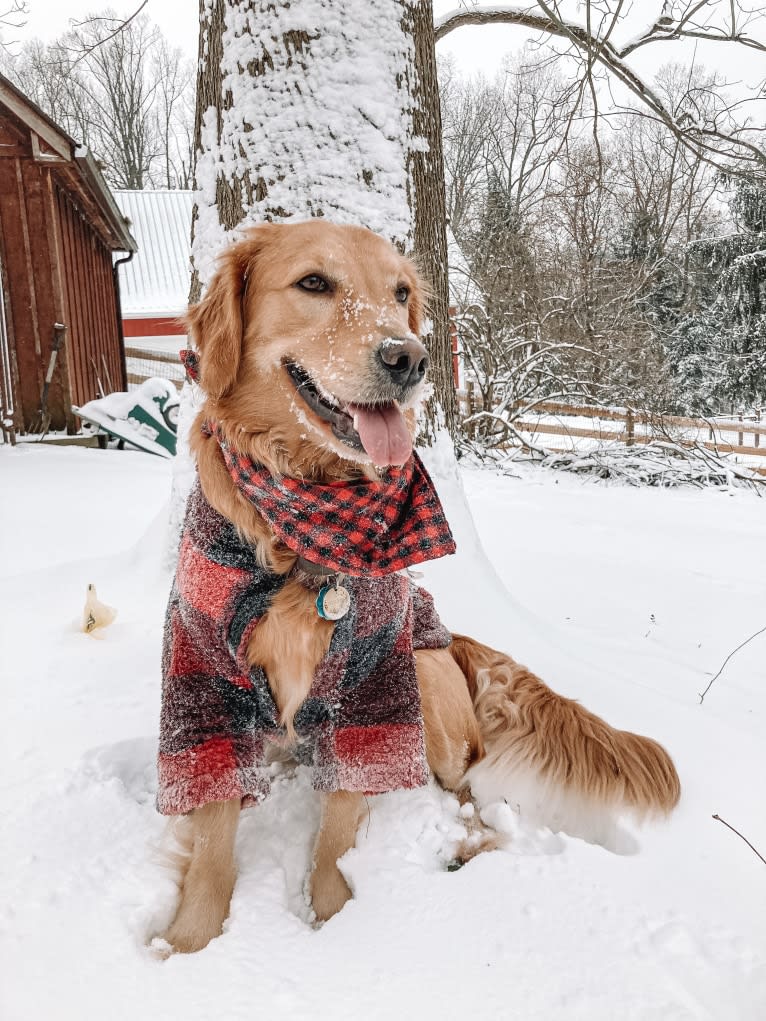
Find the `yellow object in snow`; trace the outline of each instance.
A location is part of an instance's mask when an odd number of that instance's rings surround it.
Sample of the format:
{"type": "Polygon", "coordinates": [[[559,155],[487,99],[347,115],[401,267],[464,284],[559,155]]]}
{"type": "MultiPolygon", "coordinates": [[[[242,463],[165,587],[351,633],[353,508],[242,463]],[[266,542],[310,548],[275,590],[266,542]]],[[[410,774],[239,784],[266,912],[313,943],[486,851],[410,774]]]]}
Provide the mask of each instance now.
{"type": "Polygon", "coordinates": [[[87,585],[86,600],[83,612],[82,630],[89,634],[98,629],[107,627],[113,622],[117,615],[117,610],[103,603],[98,600],[95,585],[91,584],[87,585]]]}

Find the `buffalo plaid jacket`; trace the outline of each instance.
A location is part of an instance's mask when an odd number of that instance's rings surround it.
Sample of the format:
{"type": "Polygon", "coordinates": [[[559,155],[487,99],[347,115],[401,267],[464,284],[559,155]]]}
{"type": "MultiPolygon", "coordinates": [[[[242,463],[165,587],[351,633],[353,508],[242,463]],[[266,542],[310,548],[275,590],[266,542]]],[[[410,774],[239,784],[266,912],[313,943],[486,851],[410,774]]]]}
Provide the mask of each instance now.
{"type": "MultiPolygon", "coordinates": [[[[270,790],[266,752],[268,743],[284,735],[263,669],[248,667],[245,656],[250,636],[286,579],[260,568],[253,547],[240,539],[234,526],[208,505],[197,482],[189,500],[176,574],[167,611],[163,651],[163,698],[160,735],[158,809],[165,814],[181,814],[210,802],[240,797],[245,801],[260,801],[270,790]]],[[[375,793],[424,785],[427,775],[421,706],[415,672],[414,649],[446,647],[452,640],[436,614],[431,596],[400,573],[378,578],[344,578],[351,597],[351,609],[335,626],[328,653],[317,667],[310,692],[294,719],[295,731],[313,762],[314,787],[322,791],[347,790],[375,793]]]]}

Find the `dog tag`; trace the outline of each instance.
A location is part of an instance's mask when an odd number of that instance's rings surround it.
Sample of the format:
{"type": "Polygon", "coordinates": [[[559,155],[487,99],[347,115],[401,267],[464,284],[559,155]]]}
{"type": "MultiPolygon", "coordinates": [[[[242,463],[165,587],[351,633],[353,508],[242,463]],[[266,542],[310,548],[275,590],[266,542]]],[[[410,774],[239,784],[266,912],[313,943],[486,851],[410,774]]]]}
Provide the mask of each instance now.
{"type": "Polygon", "coordinates": [[[323,586],[319,592],[316,601],[317,612],[323,619],[335,621],[344,617],[350,608],[350,593],[336,579],[335,583],[323,586]]]}

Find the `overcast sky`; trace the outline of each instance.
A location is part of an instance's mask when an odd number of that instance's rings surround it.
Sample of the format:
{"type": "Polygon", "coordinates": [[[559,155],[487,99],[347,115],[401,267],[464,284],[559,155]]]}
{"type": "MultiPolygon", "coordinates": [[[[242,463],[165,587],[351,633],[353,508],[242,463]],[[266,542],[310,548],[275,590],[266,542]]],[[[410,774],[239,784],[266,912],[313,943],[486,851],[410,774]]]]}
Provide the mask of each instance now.
{"type": "MultiPolygon", "coordinates": [[[[522,46],[528,34],[514,26],[463,27],[438,44],[438,53],[453,53],[461,70],[467,73],[481,71],[490,74],[499,67],[505,54],[522,46]]],[[[112,3],[86,0],[28,0],[30,11],[26,26],[14,34],[22,39],[38,36],[49,40],[64,31],[70,21],[112,7],[125,17],[135,10],[139,0],[116,0],[112,3]]],[[[728,44],[700,44],[695,59],[707,67],[720,69],[730,80],[742,81],[752,89],[766,76],[766,57],[761,53],[728,44]]],[[[167,38],[191,56],[196,57],[198,33],[198,0],[149,0],[145,12],[158,24],[167,38]]],[[[673,60],[690,61],[694,54],[693,46],[668,44],[644,50],[633,63],[637,70],[650,78],[662,64],[673,60]]],[[[662,0],[635,0],[617,39],[630,37],[651,22],[651,13],[662,8],[662,0]]],[[[434,0],[436,15],[460,6],[462,0],[434,0]]],[[[565,1],[564,8],[571,8],[571,18],[577,19],[578,0],[565,1]]],[[[477,4],[470,0],[463,0],[462,6],[492,6],[485,0],[477,4]]]]}

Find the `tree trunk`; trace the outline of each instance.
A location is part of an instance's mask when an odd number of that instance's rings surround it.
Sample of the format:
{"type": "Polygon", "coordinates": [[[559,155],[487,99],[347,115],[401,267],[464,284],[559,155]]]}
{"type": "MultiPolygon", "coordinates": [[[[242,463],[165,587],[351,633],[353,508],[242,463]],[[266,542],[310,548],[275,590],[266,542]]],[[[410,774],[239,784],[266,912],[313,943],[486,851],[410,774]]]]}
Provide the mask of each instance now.
{"type": "Polygon", "coordinates": [[[197,156],[195,183],[197,196],[192,225],[194,275],[189,299],[196,302],[213,273],[216,255],[243,225],[318,217],[367,226],[415,256],[431,288],[432,327],[425,339],[431,354],[431,376],[437,397],[427,411],[423,441],[431,442],[440,423],[452,429],[456,420],[448,316],[444,183],[431,2],[427,0],[302,0],[200,0],[200,54],[195,137],[197,156]]]}
{"type": "Polygon", "coordinates": [[[415,1],[407,5],[404,23],[414,42],[415,81],[412,85],[414,135],[427,143],[427,147],[414,147],[410,152],[409,176],[415,256],[432,288],[431,301],[432,331],[427,339],[431,359],[430,378],[434,386],[435,399],[427,409],[421,442],[430,445],[440,424],[444,424],[454,439],[457,427],[457,411],[454,386],[449,315],[448,261],[446,229],[446,209],[441,112],[438,86],[431,0],[415,1]],[[440,423],[440,410],[444,417],[440,423]]]}

